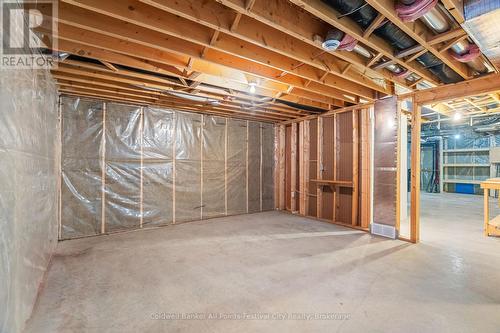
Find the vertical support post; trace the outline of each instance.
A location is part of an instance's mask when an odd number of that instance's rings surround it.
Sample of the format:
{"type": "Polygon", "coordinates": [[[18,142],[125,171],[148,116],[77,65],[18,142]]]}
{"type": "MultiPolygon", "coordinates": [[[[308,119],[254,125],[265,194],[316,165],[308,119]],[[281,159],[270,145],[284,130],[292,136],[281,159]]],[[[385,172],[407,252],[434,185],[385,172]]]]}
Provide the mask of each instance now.
{"type": "Polygon", "coordinates": [[[304,120],[303,144],[303,163],[301,166],[303,170],[303,178],[304,186],[302,199],[303,211],[303,215],[308,215],[309,209],[309,203],[310,199],[309,197],[310,189],[309,191],[310,167],[310,120],[304,120]]]}
{"type": "Polygon", "coordinates": [[[140,228],[143,228],[144,216],[144,204],[143,206],[144,200],[144,170],[143,172],[144,166],[144,107],[141,107],[140,116],[140,132],[139,130],[140,136],[140,228]]]}
{"type": "Polygon", "coordinates": [[[227,217],[228,213],[228,162],[228,118],[225,118],[225,146],[224,151],[225,157],[224,164],[225,162],[224,169],[224,178],[225,182],[224,184],[225,210],[225,214],[227,217]]]}
{"type": "Polygon", "coordinates": [[[297,140],[298,128],[297,123],[292,123],[291,128],[291,157],[290,161],[291,165],[291,212],[293,213],[297,211],[297,187],[298,186],[297,181],[297,140]]]}
{"type": "Polygon", "coordinates": [[[250,124],[248,120],[247,119],[246,126],[246,212],[249,213],[249,128],[250,124]]]}
{"type": "Polygon", "coordinates": [[[360,114],[361,120],[361,129],[360,133],[361,141],[361,148],[360,152],[361,160],[361,174],[362,182],[360,190],[361,194],[361,227],[368,228],[370,223],[371,197],[370,185],[371,181],[371,165],[370,161],[371,151],[371,134],[370,109],[362,109],[360,114]]]}
{"type": "Polygon", "coordinates": [[[259,122],[260,136],[260,183],[260,187],[259,185],[260,191],[260,211],[263,211],[263,124],[259,122]]]}
{"type": "Polygon", "coordinates": [[[203,150],[204,137],[203,133],[204,129],[204,116],[202,113],[201,117],[200,136],[200,220],[203,220],[203,192],[204,184],[203,180],[204,172],[203,150]]]}
{"type": "Polygon", "coordinates": [[[411,152],[411,199],[410,240],[415,243],[419,242],[420,220],[420,171],[421,155],[420,151],[421,147],[420,141],[421,131],[421,106],[417,104],[413,98],[412,103],[413,109],[412,113],[411,152]]]}
{"type": "Polygon", "coordinates": [[[279,203],[278,208],[281,210],[285,210],[286,206],[285,183],[285,147],[286,133],[286,129],[284,125],[279,125],[279,145],[278,152],[279,150],[278,159],[279,166],[278,171],[279,175],[278,179],[279,203]]]}
{"type": "Polygon", "coordinates": [[[103,101],[103,132],[101,152],[101,234],[104,234],[106,230],[105,227],[105,202],[106,172],[106,116],[106,109],[107,103],[103,101]]]}
{"type": "Polygon", "coordinates": [[[299,158],[299,196],[300,194],[299,201],[299,215],[305,215],[305,189],[304,164],[304,121],[299,122],[299,153],[300,151],[299,158]]]}
{"type": "Polygon", "coordinates": [[[489,220],[489,189],[485,188],[484,191],[484,236],[489,236],[488,228],[489,220]]]}
{"type": "Polygon", "coordinates": [[[444,177],[444,151],[443,153],[444,147],[444,143],[442,137],[439,141],[439,183],[440,193],[443,193],[444,191],[444,181],[443,183],[444,177]]]}
{"type": "MultiPolygon", "coordinates": [[[[323,179],[323,123],[323,119],[320,115],[317,120],[317,171],[317,179],[323,179]]],[[[317,217],[322,219],[322,190],[321,186],[317,185],[316,187],[317,195],[317,217]]]]}
{"type": "Polygon", "coordinates": [[[172,211],[172,224],[176,224],[176,152],[177,124],[177,120],[176,113],[175,111],[172,115],[173,125],[173,132],[172,157],[172,180],[173,184],[172,189],[173,191],[172,196],[173,200],[172,211]]]}
{"type": "Polygon", "coordinates": [[[352,133],[353,139],[353,180],[352,203],[352,216],[351,223],[354,227],[358,224],[358,216],[359,194],[359,139],[359,110],[355,109],[352,111],[352,115],[353,129],[352,133]]]}
{"type": "Polygon", "coordinates": [[[62,186],[63,180],[62,171],[62,167],[63,159],[62,161],[63,133],[63,124],[62,103],[62,99],[59,95],[58,102],[59,126],[59,146],[57,151],[57,155],[59,159],[58,162],[58,171],[59,175],[58,180],[58,212],[58,239],[61,240],[62,238],[62,186]]]}
{"type": "MultiPolygon", "coordinates": [[[[338,180],[338,174],[337,169],[338,161],[340,157],[340,132],[338,129],[338,118],[337,114],[334,114],[334,122],[333,129],[334,133],[333,136],[334,140],[333,145],[333,177],[335,181],[338,180]]],[[[337,185],[333,189],[333,210],[332,214],[333,218],[332,217],[333,222],[337,222],[337,203],[340,196],[340,189],[337,185]]]]}
{"type": "Polygon", "coordinates": [[[401,234],[400,233],[401,225],[401,193],[402,181],[401,175],[402,171],[402,162],[401,158],[402,148],[402,137],[401,128],[402,130],[401,121],[401,101],[398,99],[397,103],[396,118],[397,119],[395,123],[397,127],[397,137],[396,172],[396,216],[395,227],[397,235],[401,234]]]}

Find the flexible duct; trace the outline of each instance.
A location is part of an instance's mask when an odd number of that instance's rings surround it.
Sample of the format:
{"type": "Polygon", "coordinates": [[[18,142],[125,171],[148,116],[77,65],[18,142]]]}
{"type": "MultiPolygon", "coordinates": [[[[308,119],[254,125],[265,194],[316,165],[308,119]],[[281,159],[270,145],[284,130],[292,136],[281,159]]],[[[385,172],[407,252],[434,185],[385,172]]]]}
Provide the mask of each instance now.
{"type": "MultiPolygon", "coordinates": [[[[479,56],[481,54],[478,48],[474,44],[470,44],[466,39],[457,43],[451,47],[453,58],[461,62],[465,63],[474,70],[480,73],[486,73],[488,70],[479,56]]],[[[415,15],[415,19],[420,17],[424,24],[436,33],[443,33],[450,30],[451,26],[446,18],[436,5],[437,2],[433,4],[432,8],[426,7],[426,10],[419,11],[419,15],[415,15]]],[[[428,3],[432,0],[401,0],[400,4],[396,5],[396,8],[422,8],[417,5],[421,6],[426,2],[428,3]]],[[[399,16],[404,20],[405,16],[399,16]]]]}
{"type": "Polygon", "coordinates": [[[428,12],[434,8],[438,1],[439,0],[418,0],[412,1],[404,0],[396,4],[396,11],[399,17],[405,22],[412,22],[421,17],[428,12]]]}
{"type": "Polygon", "coordinates": [[[342,50],[349,51],[353,51],[367,58],[372,58],[372,54],[365,48],[358,44],[358,41],[351,36],[347,34],[336,28],[333,28],[328,31],[328,33],[322,45],[323,49],[329,51],[342,50]]]}
{"type": "MultiPolygon", "coordinates": [[[[366,4],[364,0],[323,0],[343,15],[349,16],[352,19],[363,29],[367,29],[370,25],[378,16],[378,12],[372,7],[366,4]]],[[[417,45],[417,43],[393,23],[389,21],[374,30],[374,34],[390,43],[393,48],[398,51],[402,51],[417,45]]],[[[439,59],[429,52],[415,59],[440,79],[443,83],[455,83],[463,80],[461,77],[439,59]]]]}

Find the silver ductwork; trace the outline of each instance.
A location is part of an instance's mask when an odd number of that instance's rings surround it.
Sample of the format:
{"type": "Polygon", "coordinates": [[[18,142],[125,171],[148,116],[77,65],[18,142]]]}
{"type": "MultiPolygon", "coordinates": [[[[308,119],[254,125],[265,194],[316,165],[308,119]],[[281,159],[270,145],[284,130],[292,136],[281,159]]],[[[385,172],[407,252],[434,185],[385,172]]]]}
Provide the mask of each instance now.
{"type": "MultiPolygon", "coordinates": [[[[428,27],[436,33],[443,33],[450,30],[451,27],[446,17],[438,6],[436,6],[431,10],[419,19],[428,27]]],[[[479,57],[472,61],[465,63],[472,69],[480,73],[485,73],[489,71],[485,65],[482,59],[479,57]]],[[[470,43],[466,40],[464,40],[459,42],[451,47],[452,50],[459,55],[463,55],[468,51],[470,43]]]]}
{"type": "Polygon", "coordinates": [[[372,58],[373,56],[367,49],[362,46],[358,44],[354,47],[354,49],[353,51],[357,53],[366,58],[372,58]]]}

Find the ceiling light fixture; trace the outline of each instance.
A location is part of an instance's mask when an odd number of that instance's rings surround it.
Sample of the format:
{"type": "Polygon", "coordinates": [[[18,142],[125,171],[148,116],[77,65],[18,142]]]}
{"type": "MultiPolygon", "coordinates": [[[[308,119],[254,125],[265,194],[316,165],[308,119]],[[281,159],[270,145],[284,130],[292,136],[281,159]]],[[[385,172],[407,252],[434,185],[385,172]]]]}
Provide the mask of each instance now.
{"type": "Polygon", "coordinates": [[[459,140],[461,137],[461,135],[459,134],[455,134],[454,136],[455,140],[459,140]]]}
{"type": "Polygon", "coordinates": [[[256,85],[258,85],[254,82],[250,82],[252,83],[249,83],[249,91],[251,94],[255,94],[256,92],[256,85]]]}
{"type": "Polygon", "coordinates": [[[457,112],[455,114],[454,112],[453,119],[455,121],[457,121],[461,119],[462,117],[461,113],[457,112]]]}

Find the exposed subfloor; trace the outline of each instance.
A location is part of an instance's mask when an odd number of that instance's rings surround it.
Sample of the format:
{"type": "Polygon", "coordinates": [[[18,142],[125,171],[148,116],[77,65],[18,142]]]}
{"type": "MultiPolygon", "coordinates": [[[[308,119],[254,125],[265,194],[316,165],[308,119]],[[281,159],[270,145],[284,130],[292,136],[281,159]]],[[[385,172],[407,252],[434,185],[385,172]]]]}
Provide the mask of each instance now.
{"type": "Polygon", "coordinates": [[[417,245],[374,237],[366,233],[279,212],[271,212],[201,221],[159,229],[62,242],[50,268],[45,286],[28,327],[29,332],[334,332],[500,332],[500,238],[485,238],[482,234],[482,197],[422,194],[422,242],[417,245]],[[328,319],[291,320],[293,313],[308,315],[330,314],[328,319]],[[269,320],[239,320],[227,318],[243,314],[274,317],[269,320]],[[178,320],[162,319],[168,314],[194,316],[205,320],[178,320]]]}

